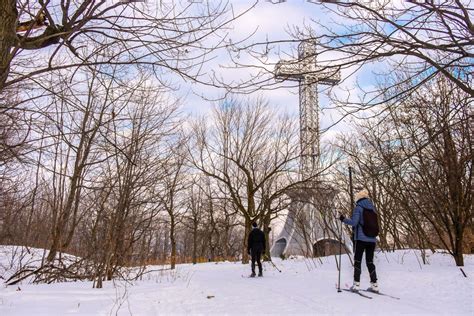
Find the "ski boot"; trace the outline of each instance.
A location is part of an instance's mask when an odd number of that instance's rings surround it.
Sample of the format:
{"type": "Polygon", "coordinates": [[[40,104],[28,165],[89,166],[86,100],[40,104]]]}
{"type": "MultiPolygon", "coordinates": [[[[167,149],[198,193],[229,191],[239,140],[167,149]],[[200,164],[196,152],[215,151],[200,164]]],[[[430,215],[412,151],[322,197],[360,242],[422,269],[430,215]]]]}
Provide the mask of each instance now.
{"type": "Polygon", "coordinates": [[[263,277],[262,271],[261,270],[258,274],[258,277],[263,277]]]}
{"type": "Polygon", "coordinates": [[[255,272],[252,272],[250,276],[252,278],[256,276],[255,272]]]}
{"type": "Polygon", "coordinates": [[[349,289],[353,292],[359,292],[360,288],[360,282],[357,282],[355,280],[351,288],[349,289]]]}
{"type": "Polygon", "coordinates": [[[376,293],[379,293],[379,288],[377,282],[371,282],[371,286],[368,289],[368,291],[376,293]]]}

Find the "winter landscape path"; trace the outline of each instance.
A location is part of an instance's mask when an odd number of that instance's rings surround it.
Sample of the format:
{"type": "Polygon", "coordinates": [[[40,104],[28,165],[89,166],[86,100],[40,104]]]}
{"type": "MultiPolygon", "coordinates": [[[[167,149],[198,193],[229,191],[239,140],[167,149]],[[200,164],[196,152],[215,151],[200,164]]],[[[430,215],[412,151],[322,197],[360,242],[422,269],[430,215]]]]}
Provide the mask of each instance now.
{"type": "MultiPolygon", "coordinates": [[[[103,289],[92,289],[92,282],[75,282],[45,285],[23,284],[19,286],[3,287],[0,291],[0,315],[225,315],[260,314],[295,315],[397,315],[401,314],[422,315],[474,315],[473,296],[474,256],[466,256],[466,265],[463,269],[469,277],[464,277],[449,255],[443,254],[430,255],[427,265],[420,264],[419,254],[412,250],[391,253],[375,253],[381,291],[401,298],[400,300],[368,293],[374,298],[369,300],[349,292],[338,293],[336,289],[337,273],[334,257],[324,257],[322,261],[297,258],[285,260],[274,259],[282,274],[275,270],[269,263],[265,263],[264,278],[247,278],[250,268],[239,263],[209,263],[194,265],[179,265],[175,271],[153,272],[146,274],[141,281],[128,282],[106,282],[103,289]]],[[[346,255],[343,259],[342,287],[350,286],[352,278],[352,268],[346,255]]],[[[369,283],[365,265],[363,267],[362,286],[366,287],[369,283]]]]}

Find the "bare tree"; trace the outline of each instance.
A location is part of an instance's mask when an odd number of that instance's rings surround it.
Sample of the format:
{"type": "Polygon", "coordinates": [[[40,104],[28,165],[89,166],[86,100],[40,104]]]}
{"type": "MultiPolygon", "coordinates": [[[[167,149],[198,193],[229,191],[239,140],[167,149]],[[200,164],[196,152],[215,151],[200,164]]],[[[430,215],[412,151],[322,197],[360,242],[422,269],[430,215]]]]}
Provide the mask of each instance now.
{"type": "MultiPolygon", "coordinates": [[[[466,232],[472,225],[472,145],[472,130],[470,126],[472,118],[472,97],[447,78],[438,76],[428,82],[405,98],[386,104],[386,119],[367,120],[362,131],[362,152],[345,149],[358,164],[365,181],[374,193],[378,191],[387,196],[381,200],[375,193],[377,207],[382,207],[382,216],[383,230],[390,231],[394,240],[399,244],[407,244],[411,247],[415,242],[419,248],[445,248],[454,258],[457,265],[463,265],[464,239],[466,232]],[[371,186],[372,181],[377,184],[371,186]],[[382,204],[383,199],[387,204],[382,204]]],[[[391,95],[399,92],[383,89],[389,100],[391,95]]],[[[410,74],[404,74],[395,79],[405,81],[410,74]]]]}
{"type": "Polygon", "coordinates": [[[191,255],[193,263],[197,262],[198,256],[203,260],[209,261],[230,260],[237,258],[241,251],[241,243],[240,220],[238,213],[233,205],[231,200],[225,192],[225,187],[213,178],[191,169],[193,180],[192,185],[189,187],[188,210],[186,217],[185,225],[192,235],[192,255],[191,255]]]}
{"type": "Polygon", "coordinates": [[[203,212],[205,200],[204,195],[202,188],[199,184],[200,178],[196,177],[191,183],[188,188],[189,196],[186,202],[187,204],[187,212],[186,212],[184,224],[190,229],[192,237],[192,247],[191,245],[192,252],[191,256],[193,265],[197,263],[198,253],[198,234],[201,224],[203,220],[203,212]]]}
{"type": "Polygon", "coordinates": [[[158,192],[157,197],[162,208],[166,211],[169,230],[169,234],[171,250],[170,260],[171,269],[174,269],[176,265],[177,249],[177,227],[182,221],[185,209],[185,199],[183,195],[188,184],[188,180],[185,175],[186,169],[185,162],[186,158],[184,148],[186,139],[182,136],[177,142],[173,144],[174,148],[170,150],[171,155],[168,158],[166,162],[161,165],[164,171],[160,181],[161,192],[158,192]]]}
{"type": "MultiPolygon", "coordinates": [[[[415,89],[439,74],[443,74],[446,78],[470,96],[474,96],[474,90],[472,86],[474,30],[472,15],[473,11],[468,0],[452,1],[391,1],[387,0],[373,1],[356,0],[356,1],[337,0],[316,2],[324,15],[304,27],[292,27],[289,31],[289,39],[231,45],[229,51],[235,68],[250,68],[254,71],[237,83],[219,82],[232,91],[243,91],[247,92],[280,87],[280,82],[274,80],[275,53],[278,57],[281,49],[288,50],[288,44],[298,43],[303,40],[313,40],[318,42],[319,66],[314,71],[317,77],[341,71],[347,77],[364,67],[373,66],[377,63],[384,62],[390,65],[389,70],[398,69],[408,64],[412,66],[409,76],[405,82],[397,84],[405,89],[399,89],[398,93],[402,95],[415,89]],[[247,53],[248,58],[238,58],[247,53]],[[242,59],[251,61],[242,64],[242,59]]],[[[374,105],[385,101],[383,95],[378,91],[364,91],[362,102],[357,102],[352,99],[336,99],[338,104],[356,106],[343,109],[347,115],[368,105],[374,105]]],[[[384,72],[379,72],[381,81],[385,76],[384,72]]]]}
{"type": "MultiPolygon", "coordinates": [[[[216,180],[225,196],[229,197],[233,205],[242,217],[246,236],[250,230],[252,221],[257,221],[261,223],[268,237],[270,223],[277,213],[286,207],[289,200],[287,195],[290,189],[313,179],[313,176],[300,180],[298,171],[299,145],[297,137],[296,121],[286,117],[280,117],[269,109],[267,105],[261,100],[245,103],[233,100],[227,100],[216,108],[214,114],[217,122],[209,127],[203,120],[196,123],[193,128],[195,137],[195,150],[191,155],[195,167],[206,175],[216,180]]],[[[246,261],[246,247],[245,240],[242,244],[243,260],[246,261]]]]}
{"type": "Polygon", "coordinates": [[[109,136],[104,145],[116,152],[112,160],[107,160],[108,164],[103,171],[105,179],[109,178],[113,186],[108,209],[109,213],[105,228],[107,233],[104,246],[107,278],[111,279],[116,270],[129,262],[133,262],[141,256],[136,252],[135,246],[146,237],[152,227],[153,221],[157,219],[161,204],[157,197],[161,189],[158,182],[166,176],[163,170],[164,164],[168,160],[171,153],[167,144],[176,136],[178,126],[177,109],[177,102],[162,96],[167,91],[150,87],[144,82],[139,82],[136,96],[123,104],[117,104],[113,115],[114,119],[108,131],[109,136]]]}
{"type": "Polygon", "coordinates": [[[46,160],[50,157],[45,157],[45,165],[52,170],[52,184],[51,209],[53,213],[51,243],[48,261],[53,261],[58,251],[67,248],[71,241],[80,215],[80,202],[84,187],[87,183],[86,171],[93,169],[94,164],[100,163],[101,159],[97,145],[97,139],[100,135],[100,129],[106,129],[106,123],[110,118],[113,103],[117,101],[116,97],[112,96],[112,83],[100,81],[98,70],[94,70],[87,75],[85,92],[80,86],[72,85],[61,85],[48,87],[53,93],[51,108],[51,137],[55,140],[51,145],[54,149],[50,162],[46,160]],[[100,97],[99,93],[104,93],[104,97],[100,97]]]}
{"type": "Polygon", "coordinates": [[[133,1],[102,1],[87,0],[82,2],[41,0],[37,2],[26,0],[7,0],[0,3],[0,33],[2,37],[0,44],[0,91],[9,86],[55,70],[102,64],[113,65],[142,64],[159,78],[163,72],[175,72],[188,79],[199,80],[202,70],[199,66],[211,56],[207,55],[220,46],[225,35],[217,33],[240,15],[234,16],[225,2],[205,2],[167,1],[140,3],[133,1]],[[213,43],[204,41],[209,37],[217,38],[213,43]]]}
{"type": "Polygon", "coordinates": [[[9,93],[4,93],[0,99],[0,169],[6,168],[9,163],[16,162],[23,162],[23,156],[27,151],[31,149],[27,141],[30,130],[31,119],[27,113],[15,109],[19,102],[15,96],[19,91],[9,91],[9,93]]]}

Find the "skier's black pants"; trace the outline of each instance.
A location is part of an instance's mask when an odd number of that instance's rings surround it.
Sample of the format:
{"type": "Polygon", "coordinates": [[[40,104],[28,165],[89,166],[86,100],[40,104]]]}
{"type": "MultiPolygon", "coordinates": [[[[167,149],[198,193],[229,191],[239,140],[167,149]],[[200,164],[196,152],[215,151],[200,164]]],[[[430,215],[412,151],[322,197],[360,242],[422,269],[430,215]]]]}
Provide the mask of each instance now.
{"type": "Polygon", "coordinates": [[[362,257],[365,250],[365,255],[367,267],[370,275],[370,282],[374,283],[377,282],[376,270],[373,261],[374,257],[375,243],[371,242],[367,242],[356,240],[355,243],[354,267],[354,281],[360,282],[361,269],[361,265],[362,257]]]}
{"type": "Polygon", "coordinates": [[[251,264],[252,272],[255,273],[255,262],[257,262],[259,271],[259,273],[262,273],[262,269],[261,256],[262,252],[257,250],[257,251],[252,250],[251,253],[251,259],[252,263],[251,264]]]}

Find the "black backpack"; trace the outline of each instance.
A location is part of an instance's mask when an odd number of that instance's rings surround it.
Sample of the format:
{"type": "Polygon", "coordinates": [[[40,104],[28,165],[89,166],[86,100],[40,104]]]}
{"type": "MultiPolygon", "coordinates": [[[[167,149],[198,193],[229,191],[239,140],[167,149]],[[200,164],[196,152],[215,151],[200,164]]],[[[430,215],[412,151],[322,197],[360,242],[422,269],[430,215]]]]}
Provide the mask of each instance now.
{"type": "Polygon", "coordinates": [[[378,218],[377,214],[374,210],[365,208],[363,208],[363,215],[364,225],[361,225],[364,233],[367,237],[374,237],[378,236],[379,232],[378,218]]]}

